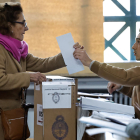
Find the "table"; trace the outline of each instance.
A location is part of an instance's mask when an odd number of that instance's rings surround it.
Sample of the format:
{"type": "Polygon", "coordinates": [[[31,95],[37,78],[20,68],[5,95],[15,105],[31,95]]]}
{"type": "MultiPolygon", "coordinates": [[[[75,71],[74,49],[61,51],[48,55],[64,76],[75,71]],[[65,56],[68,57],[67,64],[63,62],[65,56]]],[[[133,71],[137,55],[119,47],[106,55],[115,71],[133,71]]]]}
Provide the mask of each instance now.
{"type": "MultiPolygon", "coordinates": [[[[114,133],[112,138],[115,140],[131,140],[133,139],[129,139],[116,135],[114,133]]],[[[26,140],[35,140],[33,138],[29,138],[26,140]]]]}
{"type": "Polygon", "coordinates": [[[115,134],[113,134],[112,137],[113,138],[116,140],[133,140],[133,139],[122,137],[115,134]]]}

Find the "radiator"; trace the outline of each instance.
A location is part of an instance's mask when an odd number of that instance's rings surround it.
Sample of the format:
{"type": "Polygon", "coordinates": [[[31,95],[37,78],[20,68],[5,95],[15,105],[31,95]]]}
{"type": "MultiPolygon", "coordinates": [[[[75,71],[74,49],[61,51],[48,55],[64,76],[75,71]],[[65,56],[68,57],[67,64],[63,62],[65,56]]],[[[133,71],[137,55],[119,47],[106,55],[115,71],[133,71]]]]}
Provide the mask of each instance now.
{"type": "Polygon", "coordinates": [[[131,98],[119,92],[115,92],[111,95],[113,95],[112,101],[114,101],[116,103],[127,105],[131,105],[131,98]]]}

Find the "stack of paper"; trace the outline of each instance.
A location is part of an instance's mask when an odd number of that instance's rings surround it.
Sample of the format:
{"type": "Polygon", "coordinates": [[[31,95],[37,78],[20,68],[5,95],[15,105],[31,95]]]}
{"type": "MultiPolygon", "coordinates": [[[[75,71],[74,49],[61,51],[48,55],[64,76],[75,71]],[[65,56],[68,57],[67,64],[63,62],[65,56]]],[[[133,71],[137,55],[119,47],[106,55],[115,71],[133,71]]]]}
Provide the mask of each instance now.
{"type": "Polygon", "coordinates": [[[131,116],[123,114],[113,113],[103,112],[93,111],[92,114],[91,118],[94,118],[107,121],[110,121],[118,124],[127,125],[130,123],[135,122],[140,123],[140,120],[139,119],[135,119],[131,116]]]}
{"type": "Polygon", "coordinates": [[[92,135],[108,132],[117,134],[118,135],[126,137],[129,137],[125,131],[126,127],[129,123],[135,122],[140,123],[140,120],[136,119],[133,119],[135,114],[134,107],[115,103],[108,102],[105,100],[96,99],[87,97],[81,97],[80,106],[81,106],[83,110],[93,110],[93,112],[91,116],[89,117],[81,117],[79,120],[81,123],[88,124],[99,127],[99,128],[90,129],[86,130],[87,134],[92,135]]]}
{"type": "MultiPolygon", "coordinates": [[[[81,122],[86,124],[90,124],[95,126],[103,128],[107,128],[109,131],[109,132],[113,131],[111,132],[114,133],[127,137],[129,137],[126,133],[125,131],[126,127],[127,126],[117,124],[115,123],[101,120],[89,117],[82,117],[78,120],[81,122]]],[[[97,129],[90,129],[85,131],[90,135],[92,135],[100,133],[104,133],[108,130],[104,129],[102,129],[97,131],[97,129]]]]}
{"type": "Polygon", "coordinates": [[[86,124],[79,121],[79,117],[80,118],[83,116],[88,117],[89,115],[89,111],[85,110],[81,110],[83,109],[80,107],[78,107],[77,110],[77,120],[78,118],[77,123],[77,140],[81,140],[85,131],[86,125],[86,124]]]}
{"type": "Polygon", "coordinates": [[[104,101],[92,98],[86,97],[81,97],[81,105],[83,110],[92,110],[106,112],[117,113],[129,115],[133,117],[134,117],[135,111],[134,112],[134,107],[132,106],[125,105],[114,103],[104,101]]]}
{"type": "Polygon", "coordinates": [[[112,95],[110,95],[107,93],[108,94],[102,93],[88,93],[78,92],[79,97],[80,96],[91,97],[97,98],[96,97],[108,98],[112,98],[112,95]]]}
{"type": "Polygon", "coordinates": [[[98,134],[103,133],[109,132],[115,134],[125,137],[129,138],[129,137],[126,133],[126,132],[116,130],[107,128],[93,128],[95,129],[90,129],[86,130],[86,133],[90,136],[98,134]]]}

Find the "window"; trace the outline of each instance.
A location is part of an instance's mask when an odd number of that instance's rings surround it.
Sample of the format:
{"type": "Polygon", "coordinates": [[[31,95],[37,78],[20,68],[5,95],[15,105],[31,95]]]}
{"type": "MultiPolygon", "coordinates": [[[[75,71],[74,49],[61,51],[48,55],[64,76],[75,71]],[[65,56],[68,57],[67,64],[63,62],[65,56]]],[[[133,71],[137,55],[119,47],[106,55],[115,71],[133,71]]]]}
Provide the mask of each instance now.
{"type": "Polygon", "coordinates": [[[135,56],[134,58],[132,47],[135,41],[135,38],[139,31],[140,25],[140,10],[139,6],[140,4],[140,0],[104,0],[103,5],[104,25],[104,33],[105,43],[104,58],[104,62],[119,62],[135,60],[135,56]]]}

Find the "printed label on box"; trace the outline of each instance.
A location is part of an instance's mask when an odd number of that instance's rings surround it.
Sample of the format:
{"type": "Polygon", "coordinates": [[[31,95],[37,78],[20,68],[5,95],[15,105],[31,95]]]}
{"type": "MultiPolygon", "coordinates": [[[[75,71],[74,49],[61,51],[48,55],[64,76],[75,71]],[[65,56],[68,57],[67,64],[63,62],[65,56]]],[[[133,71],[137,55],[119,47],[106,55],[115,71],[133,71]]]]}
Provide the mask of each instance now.
{"type": "Polygon", "coordinates": [[[34,85],[36,86],[36,90],[40,90],[40,84],[38,85],[34,85]]]}
{"type": "Polygon", "coordinates": [[[37,125],[43,126],[43,109],[42,105],[38,104],[37,105],[37,125]]]}
{"type": "Polygon", "coordinates": [[[65,85],[48,85],[46,86],[47,85],[43,86],[42,90],[43,96],[42,95],[43,99],[43,109],[56,108],[71,108],[71,86],[65,85]]]}

